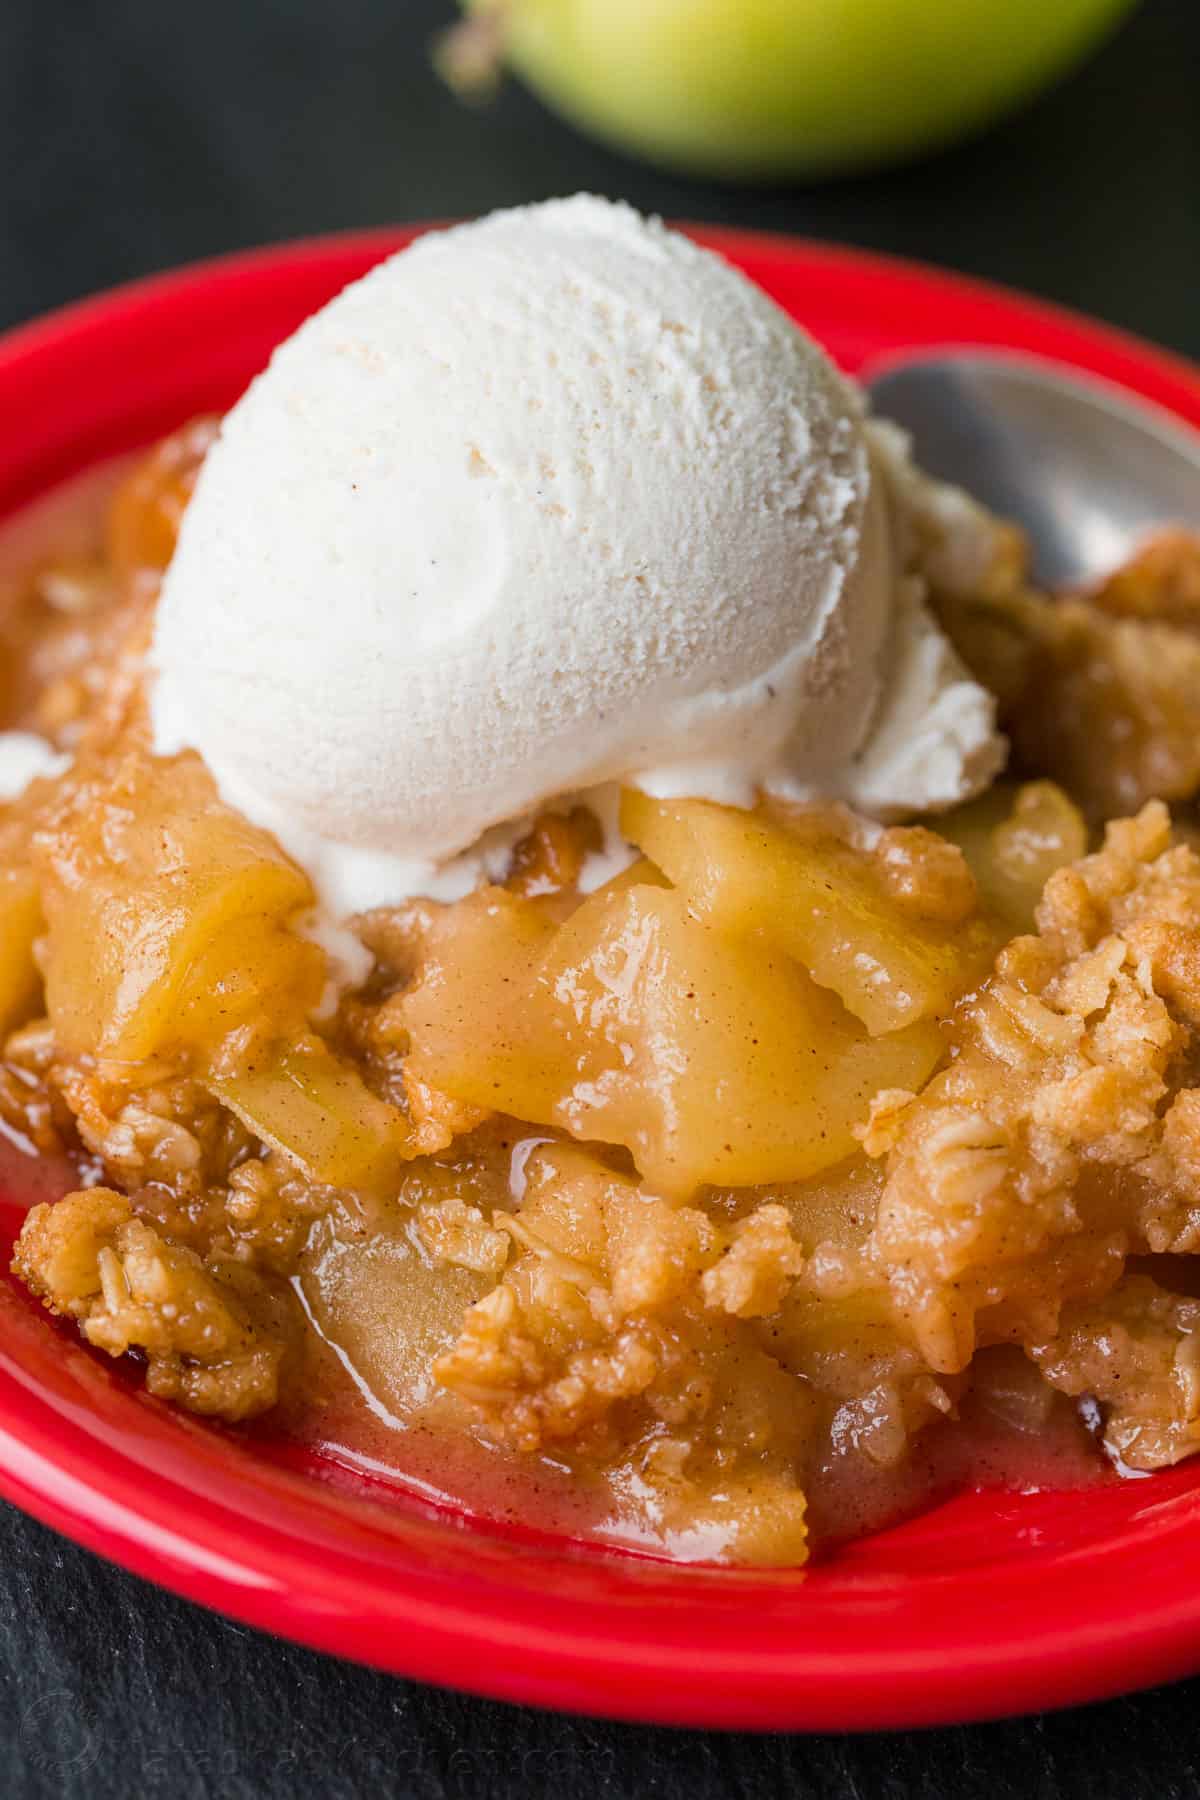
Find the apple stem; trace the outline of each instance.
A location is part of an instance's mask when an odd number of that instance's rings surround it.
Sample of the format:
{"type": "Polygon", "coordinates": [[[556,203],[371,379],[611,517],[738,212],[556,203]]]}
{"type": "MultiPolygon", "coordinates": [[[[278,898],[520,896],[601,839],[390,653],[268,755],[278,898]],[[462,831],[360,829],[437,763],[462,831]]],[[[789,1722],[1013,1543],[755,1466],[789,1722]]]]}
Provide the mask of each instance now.
{"type": "Polygon", "coordinates": [[[490,4],[442,32],[432,44],[432,58],[436,71],[458,97],[467,101],[484,101],[494,96],[502,80],[510,0],[493,0],[490,4]]]}

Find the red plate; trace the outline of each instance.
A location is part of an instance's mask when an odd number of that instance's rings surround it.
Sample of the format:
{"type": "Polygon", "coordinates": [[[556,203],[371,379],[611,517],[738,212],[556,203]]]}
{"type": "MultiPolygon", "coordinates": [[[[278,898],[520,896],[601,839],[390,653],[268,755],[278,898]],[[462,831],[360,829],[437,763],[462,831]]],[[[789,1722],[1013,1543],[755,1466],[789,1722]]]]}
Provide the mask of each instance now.
{"type": "MultiPolygon", "coordinates": [[[[726,1726],[860,1728],[958,1721],[1090,1699],[1200,1669],[1200,1468],[1068,1494],[965,1493],[804,1573],[691,1568],[464,1521],[309,1457],[284,1466],[255,1451],[254,1439],[208,1428],[148,1400],[8,1286],[0,1289],[0,1492],[49,1524],[142,1575],[261,1627],[386,1669],[514,1700],[655,1721],[726,1726]]],[[[412,233],[394,231],[268,250],[141,283],[20,330],[0,343],[0,516],[91,461],[142,444],[197,411],[224,408],[302,318],[412,233]]],[[[920,345],[955,343],[1021,348],[1109,378],[1200,425],[1200,373],[1131,339],[1022,298],[917,267],[789,240],[705,231],[697,234],[739,263],[853,370],[920,345]]],[[[21,1214],[15,1198],[0,1208],[8,1239],[21,1214]]]]}

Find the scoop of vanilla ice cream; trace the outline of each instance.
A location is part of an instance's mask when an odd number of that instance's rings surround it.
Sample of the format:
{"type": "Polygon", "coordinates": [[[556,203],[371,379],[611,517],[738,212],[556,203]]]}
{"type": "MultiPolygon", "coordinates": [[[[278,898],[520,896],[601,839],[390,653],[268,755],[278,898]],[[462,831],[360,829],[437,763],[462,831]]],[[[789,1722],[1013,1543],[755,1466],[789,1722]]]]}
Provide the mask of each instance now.
{"type": "Polygon", "coordinates": [[[424,237],[344,292],[286,342],[228,418],[202,472],[159,603],[152,704],[157,749],[198,748],[230,801],[272,830],[309,870],[330,909],[343,914],[419,892],[454,895],[504,858],[516,830],[540,805],[623,781],[653,792],[750,804],[759,787],[797,797],[865,795],[878,812],[950,804],[990,778],[1000,756],[989,707],[895,568],[892,481],[873,460],[857,391],[762,292],[722,260],[624,206],[584,196],[515,210],[424,237]],[[915,674],[921,753],[902,741],[914,713],[888,693],[892,665],[915,674]],[[948,685],[963,699],[943,730],[937,702],[948,685]]]}

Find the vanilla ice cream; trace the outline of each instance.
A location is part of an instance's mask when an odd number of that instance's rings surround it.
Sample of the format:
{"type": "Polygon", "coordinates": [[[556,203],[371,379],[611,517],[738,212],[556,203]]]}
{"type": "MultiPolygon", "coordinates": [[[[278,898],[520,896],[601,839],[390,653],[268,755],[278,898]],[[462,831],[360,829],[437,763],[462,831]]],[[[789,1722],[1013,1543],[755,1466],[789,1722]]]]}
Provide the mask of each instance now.
{"type": "Polygon", "coordinates": [[[504,858],[515,831],[542,805],[625,781],[654,793],[751,804],[757,790],[857,800],[882,815],[951,804],[990,780],[1001,759],[989,699],[967,676],[896,562],[892,480],[863,425],[861,398],[816,345],[749,281],[717,257],[624,206],[583,197],[515,210],[425,237],[345,291],[285,343],[227,420],[202,472],[160,600],[152,704],[157,749],[198,748],[230,801],[278,834],[340,915],[417,892],[457,894],[504,858]]]}

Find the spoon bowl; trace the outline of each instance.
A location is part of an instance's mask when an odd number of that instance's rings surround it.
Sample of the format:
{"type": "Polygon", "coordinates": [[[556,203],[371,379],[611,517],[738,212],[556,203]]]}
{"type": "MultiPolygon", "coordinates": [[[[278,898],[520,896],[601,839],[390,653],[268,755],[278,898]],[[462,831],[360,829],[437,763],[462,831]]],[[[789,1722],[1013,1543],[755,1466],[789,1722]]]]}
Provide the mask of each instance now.
{"type": "Polygon", "coordinates": [[[1056,364],[1028,355],[951,351],[890,362],[868,384],[874,409],[911,433],[916,461],[931,475],[957,484],[995,513],[1016,520],[1030,536],[1035,580],[1047,587],[1084,585],[1109,573],[1131,555],[1148,530],[1169,525],[1200,527],[1200,435],[1152,406],[1135,401],[1105,382],[1062,372],[1056,364]]]}

